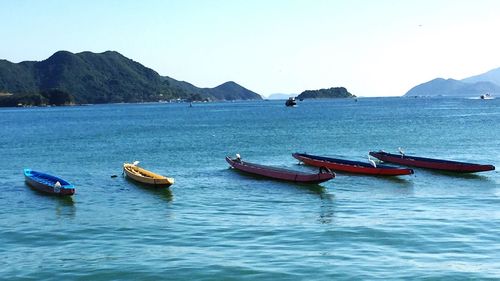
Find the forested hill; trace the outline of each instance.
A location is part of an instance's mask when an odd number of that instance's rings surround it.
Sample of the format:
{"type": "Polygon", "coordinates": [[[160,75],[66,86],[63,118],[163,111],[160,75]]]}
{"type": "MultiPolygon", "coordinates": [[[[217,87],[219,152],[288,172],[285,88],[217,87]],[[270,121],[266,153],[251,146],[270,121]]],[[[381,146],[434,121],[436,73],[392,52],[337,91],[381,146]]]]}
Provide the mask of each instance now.
{"type": "Polygon", "coordinates": [[[228,82],[214,88],[198,88],[186,82],[182,82],[168,77],[163,77],[153,70],[114,51],[109,51],[102,53],[83,52],[75,54],[67,51],[59,51],[47,59],[39,62],[29,61],[18,63],[13,63],[6,60],[0,60],[0,94],[0,102],[9,98],[11,102],[21,98],[29,104],[31,100],[39,100],[48,102],[48,97],[42,93],[57,91],[65,93],[71,98],[71,102],[79,104],[92,103],[143,102],[178,99],[195,100],[238,100],[261,99],[261,96],[233,82],[228,82]],[[191,87],[183,87],[183,83],[189,84],[191,87]]]}
{"type": "Polygon", "coordinates": [[[307,90],[301,93],[297,98],[301,99],[322,98],[352,98],[357,97],[348,92],[346,88],[342,87],[334,87],[327,89],[311,90],[307,90]]]}

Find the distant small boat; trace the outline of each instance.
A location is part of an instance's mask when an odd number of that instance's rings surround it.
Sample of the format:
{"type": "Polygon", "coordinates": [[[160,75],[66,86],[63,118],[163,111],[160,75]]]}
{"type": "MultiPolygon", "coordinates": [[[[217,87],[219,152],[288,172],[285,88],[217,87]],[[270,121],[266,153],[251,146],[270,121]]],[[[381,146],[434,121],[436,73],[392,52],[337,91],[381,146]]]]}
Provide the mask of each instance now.
{"type": "Polygon", "coordinates": [[[488,93],[482,95],[481,94],[480,99],[494,99],[494,97],[488,93]]]}
{"type": "Polygon", "coordinates": [[[462,173],[468,173],[481,172],[486,171],[495,170],[495,166],[454,161],[438,159],[419,157],[405,155],[404,153],[398,154],[392,154],[382,151],[377,152],[370,152],[369,154],[374,157],[382,161],[387,162],[408,166],[430,169],[453,172],[462,173]]]}
{"type": "Polygon", "coordinates": [[[334,178],[335,174],[326,168],[321,168],[319,173],[309,173],[281,168],[270,166],[266,166],[243,161],[238,157],[233,159],[229,157],[226,157],[226,161],[234,168],[238,170],[246,172],[252,174],[266,177],[274,179],[296,182],[301,183],[313,183],[315,184],[327,181],[334,178]]]}
{"type": "Polygon", "coordinates": [[[75,189],[73,185],[66,181],[58,177],[28,169],[24,169],[25,180],[27,184],[31,186],[33,189],[50,194],[59,195],[67,195],[69,196],[75,194],[75,189]]]}
{"type": "Polygon", "coordinates": [[[288,98],[288,99],[285,104],[288,107],[295,106],[297,104],[296,101],[295,97],[292,97],[288,98]]]}
{"type": "Polygon", "coordinates": [[[171,185],[175,182],[173,178],[166,177],[152,172],[137,166],[138,162],[137,161],[132,164],[128,163],[124,163],[123,166],[124,173],[130,178],[138,182],[154,186],[163,186],[167,187],[171,185]]]}
{"type": "Polygon", "coordinates": [[[395,167],[384,165],[378,165],[370,163],[333,158],[327,157],[318,156],[302,153],[293,153],[292,156],[302,162],[308,165],[319,167],[326,167],[334,171],[338,171],[358,174],[371,175],[390,176],[409,175],[414,173],[413,169],[395,167]]]}

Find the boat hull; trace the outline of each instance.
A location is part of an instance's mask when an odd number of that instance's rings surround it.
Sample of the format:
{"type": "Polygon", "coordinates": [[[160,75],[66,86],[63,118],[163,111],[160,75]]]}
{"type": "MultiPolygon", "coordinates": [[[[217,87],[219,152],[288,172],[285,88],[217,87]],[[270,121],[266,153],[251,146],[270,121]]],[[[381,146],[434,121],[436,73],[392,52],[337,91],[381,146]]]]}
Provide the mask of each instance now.
{"type": "Polygon", "coordinates": [[[296,106],[296,102],[295,98],[289,98],[285,103],[285,104],[287,107],[291,107],[296,106]]]}
{"type": "Polygon", "coordinates": [[[301,183],[311,183],[315,184],[324,182],[334,178],[336,174],[329,172],[314,174],[300,172],[291,170],[268,166],[260,165],[252,163],[236,160],[226,156],[226,160],[233,168],[247,173],[280,180],[296,182],[301,183]]]}
{"type": "Polygon", "coordinates": [[[392,176],[409,175],[414,173],[413,169],[401,168],[394,167],[383,165],[377,165],[377,167],[374,167],[370,164],[362,162],[339,159],[312,155],[299,153],[293,153],[292,156],[305,164],[317,167],[326,167],[334,171],[339,171],[343,172],[367,175],[388,176],[392,176]]]}
{"type": "Polygon", "coordinates": [[[387,153],[387,152],[380,151],[378,152],[370,152],[370,155],[382,161],[387,162],[408,166],[428,169],[452,172],[461,173],[468,173],[481,172],[495,170],[495,166],[491,165],[486,165],[454,161],[438,159],[411,156],[394,154],[387,153]]]}
{"type": "Polygon", "coordinates": [[[126,163],[123,165],[123,169],[126,176],[133,180],[147,185],[161,187],[166,187],[170,186],[174,183],[174,179],[166,177],[160,175],[144,169],[131,164],[126,163]]]}
{"type": "Polygon", "coordinates": [[[73,185],[62,179],[51,175],[31,170],[32,169],[25,169],[24,172],[25,177],[25,181],[29,186],[38,191],[49,194],[63,196],[70,196],[75,194],[75,189],[73,185]],[[60,186],[56,186],[56,182],[60,182],[60,186]]]}

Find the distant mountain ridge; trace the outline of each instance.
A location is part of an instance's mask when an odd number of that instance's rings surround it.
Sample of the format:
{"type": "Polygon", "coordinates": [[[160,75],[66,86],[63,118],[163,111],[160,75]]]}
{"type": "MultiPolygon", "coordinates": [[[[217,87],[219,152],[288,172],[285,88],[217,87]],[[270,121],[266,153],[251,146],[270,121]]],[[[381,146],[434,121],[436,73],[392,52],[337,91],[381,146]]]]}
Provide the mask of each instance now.
{"type": "Polygon", "coordinates": [[[178,81],[169,77],[163,77],[153,70],[114,51],[108,51],[101,53],[83,52],[75,54],[67,51],[58,51],[47,59],[39,62],[35,61],[26,61],[18,63],[13,63],[6,60],[0,60],[0,93],[11,93],[15,96],[24,95],[36,95],[44,91],[61,90],[73,96],[76,103],[145,102],[175,99],[202,100],[237,100],[262,99],[261,96],[233,82],[227,82],[214,88],[199,88],[186,82],[178,81]]]}
{"type": "Polygon", "coordinates": [[[463,82],[469,83],[484,82],[490,82],[500,86],[500,68],[496,68],[496,69],[491,70],[482,74],[469,77],[461,80],[463,82]]]}
{"type": "Polygon", "coordinates": [[[486,93],[495,94],[500,94],[500,68],[496,68],[485,73],[469,77],[461,80],[437,78],[427,82],[418,85],[409,90],[404,96],[445,96],[468,97],[478,97],[486,93]]]}

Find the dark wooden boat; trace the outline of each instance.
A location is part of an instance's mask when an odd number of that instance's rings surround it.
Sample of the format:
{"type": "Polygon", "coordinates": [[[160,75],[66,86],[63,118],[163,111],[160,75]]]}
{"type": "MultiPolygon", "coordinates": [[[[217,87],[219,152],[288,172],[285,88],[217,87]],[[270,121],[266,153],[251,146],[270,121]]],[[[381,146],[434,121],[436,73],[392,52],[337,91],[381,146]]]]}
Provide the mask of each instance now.
{"type": "Polygon", "coordinates": [[[50,194],[59,195],[72,195],[75,193],[75,189],[73,185],[66,181],[58,177],[28,169],[24,169],[25,180],[28,185],[37,190],[43,192],[50,194]]]}
{"type": "Polygon", "coordinates": [[[377,152],[370,152],[369,154],[374,157],[382,161],[387,162],[408,166],[430,169],[445,171],[455,172],[460,173],[469,173],[480,172],[494,170],[496,168],[492,165],[486,165],[462,162],[438,159],[410,156],[402,154],[392,154],[382,151],[377,152]]]}
{"type": "Polygon", "coordinates": [[[293,153],[292,156],[305,164],[318,167],[326,167],[334,171],[340,171],[344,172],[368,175],[393,176],[405,175],[409,175],[414,173],[412,169],[404,168],[400,168],[391,166],[383,165],[376,165],[369,163],[326,157],[311,155],[303,153],[293,153]]]}
{"type": "Polygon", "coordinates": [[[242,161],[239,157],[234,159],[226,156],[226,161],[234,168],[238,170],[253,174],[275,179],[295,182],[304,183],[319,183],[327,181],[335,177],[335,174],[329,170],[325,168],[320,169],[319,173],[316,174],[297,171],[281,168],[256,164],[244,161],[242,161]]]}
{"type": "Polygon", "coordinates": [[[288,107],[292,107],[296,105],[296,99],[294,97],[290,97],[287,101],[286,99],[285,105],[288,107]]]}

